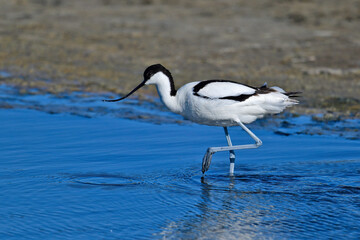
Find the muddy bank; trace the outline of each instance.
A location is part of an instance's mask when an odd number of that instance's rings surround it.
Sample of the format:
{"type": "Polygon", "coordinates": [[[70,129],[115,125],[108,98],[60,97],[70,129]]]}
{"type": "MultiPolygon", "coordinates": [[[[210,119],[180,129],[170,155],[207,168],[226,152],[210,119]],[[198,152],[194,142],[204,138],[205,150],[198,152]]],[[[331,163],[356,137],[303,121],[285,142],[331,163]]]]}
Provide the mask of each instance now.
{"type": "MultiPolygon", "coordinates": [[[[0,0],[0,71],[0,82],[17,86],[23,94],[35,89],[40,93],[59,94],[72,91],[123,94],[139,83],[144,67],[154,63],[162,63],[173,72],[177,87],[189,81],[215,78],[230,79],[254,85],[262,85],[265,81],[270,85],[278,85],[290,91],[303,91],[302,105],[292,110],[296,112],[315,113],[340,112],[340,114],[352,117],[359,117],[360,103],[360,34],[359,30],[360,18],[360,2],[355,0],[337,1],[282,1],[237,1],[233,0],[221,1],[180,1],[145,0],[129,1],[92,0],[66,1],[62,0],[0,0]]],[[[146,88],[139,95],[154,94],[155,88],[146,88]]]]}
{"type": "MultiPolygon", "coordinates": [[[[82,92],[63,93],[56,96],[52,94],[40,94],[36,89],[32,89],[30,94],[26,94],[20,93],[18,88],[9,87],[4,85],[0,87],[0,109],[28,109],[35,110],[52,114],[58,114],[73,115],[86,118],[97,118],[106,116],[156,124],[192,125],[193,123],[185,119],[181,116],[171,112],[162,104],[158,98],[148,96],[147,100],[133,99],[118,103],[108,103],[99,100],[102,99],[112,97],[108,94],[98,94],[82,92]]],[[[269,116],[258,120],[248,126],[252,129],[258,130],[267,129],[279,135],[289,136],[292,135],[332,135],[355,140],[360,140],[360,132],[358,127],[360,123],[360,119],[349,119],[341,114],[328,112],[324,114],[319,113],[315,114],[302,115],[286,112],[269,116]]]]}

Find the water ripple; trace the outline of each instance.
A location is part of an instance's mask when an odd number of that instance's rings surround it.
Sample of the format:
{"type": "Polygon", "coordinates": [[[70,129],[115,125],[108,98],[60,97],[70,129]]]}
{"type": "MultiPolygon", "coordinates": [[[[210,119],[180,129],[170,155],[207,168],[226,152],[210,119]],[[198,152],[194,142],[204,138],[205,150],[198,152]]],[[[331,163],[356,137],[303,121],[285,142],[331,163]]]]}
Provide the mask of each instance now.
{"type": "MultiPolygon", "coordinates": [[[[25,110],[11,110],[0,110],[0,170],[0,239],[147,239],[152,238],[183,239],[359,239],[360,232],[358,227],[360,220],[359,142],[334,137],[304,136],[280,136],[264,130],[259,130],[265,145],[253,151],[239,151],[235,176],[228,176],[228,154],[216,153],[210,171],[202,178],[201,171],[202,150],[216,142],[213,136],[222,133],[222,129],[191,125],[181,126],[171,124],[157,125],[107,117],[91,118],[81,118],[71,115],[53,115],[25,110]],[[279,148],[279,143],[286,145],[279,148]]],[[[247,136],[235,135],[234,141],[248,141],[247,136]]]]}

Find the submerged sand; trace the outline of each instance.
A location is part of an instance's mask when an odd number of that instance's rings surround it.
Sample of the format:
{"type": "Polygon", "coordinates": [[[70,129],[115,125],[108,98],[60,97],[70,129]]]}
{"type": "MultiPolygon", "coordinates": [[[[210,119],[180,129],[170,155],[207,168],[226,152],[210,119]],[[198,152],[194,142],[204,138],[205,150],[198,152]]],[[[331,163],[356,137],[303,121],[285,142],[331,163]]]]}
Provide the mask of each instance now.
{"type": "MultiPolygon", "coordinates": [[[[302,1],[290,0],[265,0],[247,1],[243,0],[191,1],[140,0],[128,1],[102,0],[79,0],[75,1],[55,0],[0,0],[0,70],[11,74],[0,74],[0,82],[18,87],[23,94],[35,88],[37,93],[51,93],[56,94],[73,91],[122,94],[126,93],[142,81],[142,71],[150,64],[161,63],[171,70],[175,79],[177,87],[191,81],[217,78],[234,80],[252,85],[262,85],[265,81],[270,85],[277,85],[289,91],[303,91],[302,104],[292,111],[303,113],[327,112],[332,117],[332,112],[351,117],[360,117],[360,0],[329,1],[313,0],[302,1]]],[[[155,94],[155,89],[150,87],[140,91],[139,96],[155,94]]]]}

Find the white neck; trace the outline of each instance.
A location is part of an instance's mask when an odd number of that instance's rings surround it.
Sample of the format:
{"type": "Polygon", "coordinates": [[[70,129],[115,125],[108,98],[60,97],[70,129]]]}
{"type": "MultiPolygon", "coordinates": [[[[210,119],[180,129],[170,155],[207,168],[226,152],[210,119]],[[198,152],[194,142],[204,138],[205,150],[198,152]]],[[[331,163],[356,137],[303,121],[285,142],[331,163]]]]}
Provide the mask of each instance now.
{"type": "Polygon", "coordinates": [[[176,97],[176,95],[171,97],[170,92],[171,91],[170,84],[157,84],[156,87],[161,100],[168,109],[175,113],[179,112],[179,108],[178,103],[176,97]],[[165,86],[168,85],[169,85],[169,86],[165,86]]]}
{"type": "Polygon", "coordinates": [[[157,90],[161,100],[167,108],[173,112],[178,113],[180,112],[180,107],[177,100],[176,95],[175,96],[171,96],[171,87],[170,80],[166,75],[161,72],[158,72],[149,79],[146,83],[148,85],[152,84],[156,85],[157,90]]]}

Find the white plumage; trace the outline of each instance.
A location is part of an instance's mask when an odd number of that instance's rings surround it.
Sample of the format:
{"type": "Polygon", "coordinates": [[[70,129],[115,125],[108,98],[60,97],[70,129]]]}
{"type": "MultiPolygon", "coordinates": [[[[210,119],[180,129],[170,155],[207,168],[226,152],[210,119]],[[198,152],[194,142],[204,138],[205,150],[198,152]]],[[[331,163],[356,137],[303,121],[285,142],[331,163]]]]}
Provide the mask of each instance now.
{"type": "MultiPolygon", "coordinates": [[[[171,73],[166,68],[159,64],[155,64],[147,68],[144,73],[144,81],[127,95],[119,99],[113,100],[105,100],[112,102],[121,100],[126,98],[145,85],[155,85],[157,89],[162,102],[173,112],[177,113],[194,122],[212,126],[220,126],[224,127],[229,147],[209,148],[203,160],[203,173],[209,168],[212,154],[218,151],[225,151],[229,150],[235,160],[234,150],[248,148],[255,148],[263,144],[244,124],[250,123],[262,117],[266,114],[272,114],[279,113],[288,107],[298,103],[293,97],[297,97],[298,92],[286,92],[282,89],[278,87],[269,87],[265,84],[260,87],[254,87],[232,81],[224,80],[209,80],[197,82],[193,82],[186,84],[176,91],[171,73]],[[227,130],[227,126],[240,126],[257,142],[252,145],[246,145],[232,146],[231,140],[227,130]]],[[[234,166],[230,164],[230,173],[232,173],[234,166]]]]}
{"type": "MultiPolygon", "coordinates": [[[[286,95],[277,90],[264,94],[255,94],[256,90],[244,85],[236,83],[223,81],[225,82],[213,82],[198,91],[198,95],[195,95],[192,90],[199,82],[188,83],[178,90],[174,100],[177,102],[180,109],[173,109],[178,113],[190,120],[197,123],[215,126],[232,126],[237,125],[238,121],[245,123],[250,123],[262,117],[266,114],[272,114],[281,112],[287,107],[296,104],[296,100],[291,99],[286,95]],[[247,96],[252,95],[243,101],[231,99],[231,97],[243,96],[247,96]]],[[[170,105],[165,100],[164,105],[170,105]]]]}

